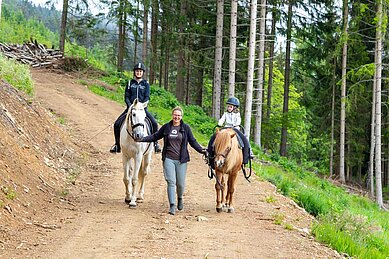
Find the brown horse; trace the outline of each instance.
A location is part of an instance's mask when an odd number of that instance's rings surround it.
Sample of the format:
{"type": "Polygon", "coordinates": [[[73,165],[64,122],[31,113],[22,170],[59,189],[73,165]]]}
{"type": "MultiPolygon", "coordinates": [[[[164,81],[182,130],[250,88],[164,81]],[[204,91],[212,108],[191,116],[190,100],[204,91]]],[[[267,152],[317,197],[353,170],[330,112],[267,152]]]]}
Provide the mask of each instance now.
{"type": "Polygon", "coordinates": [[[233,195],[236,188],[236,180],[238,173],[241,168],[243,160],[242,152],[239,148],[236,132],[231,128],[227,128],[222,130],[216,129],[216,135],[214,144],[215,154],[214,162],[217,181],[215,185],[216,193],[216,211],[221,212],[224,207],[228,208],[228,212],[230,213],[234,212],[233,201],[233,195]],[[227,187],[226,184],[226,180],[228,174],[227,187]]]}

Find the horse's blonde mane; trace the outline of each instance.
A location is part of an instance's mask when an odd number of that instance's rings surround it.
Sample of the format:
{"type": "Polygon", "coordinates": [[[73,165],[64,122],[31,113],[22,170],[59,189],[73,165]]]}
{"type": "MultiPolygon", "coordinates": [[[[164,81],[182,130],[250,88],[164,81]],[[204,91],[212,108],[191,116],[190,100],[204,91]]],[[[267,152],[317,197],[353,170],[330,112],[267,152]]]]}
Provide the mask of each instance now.
{"type": "Polygon", "coordinates": [[[231,149],[227,156],[225,164],[226,166],[226,172],[230,171],[237,163],[242,163],[242,152],[240,148],[239,149],[238,140],[236,134],[236,133],[233,129],[227,128],[229,129],[223,129],[217,132],[215,140],[215,154],[218,154],[223,152],[229,147],[231,147],[231,149]]]}

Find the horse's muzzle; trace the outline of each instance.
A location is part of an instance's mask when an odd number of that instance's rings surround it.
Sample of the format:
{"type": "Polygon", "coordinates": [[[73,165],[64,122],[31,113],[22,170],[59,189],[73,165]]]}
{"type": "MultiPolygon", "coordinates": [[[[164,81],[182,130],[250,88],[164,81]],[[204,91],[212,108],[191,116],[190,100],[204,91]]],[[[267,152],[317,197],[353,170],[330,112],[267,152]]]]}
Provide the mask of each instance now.
{"type": "Polygon", "coordinates": [[[137,133],[133,134],[133,137],[135,141],[139,141],[142,140],[142,139],[144,136],[143,132],[139,132],[141,133],[137,133]]]}
{"type": "Polygon", "coordinates": [[[218,167],[216,168],[221,168],[224,164],[224,159],[218,159],[220,160],[215,160],[214,164],[215,162],[215,168],[218,167]]]}

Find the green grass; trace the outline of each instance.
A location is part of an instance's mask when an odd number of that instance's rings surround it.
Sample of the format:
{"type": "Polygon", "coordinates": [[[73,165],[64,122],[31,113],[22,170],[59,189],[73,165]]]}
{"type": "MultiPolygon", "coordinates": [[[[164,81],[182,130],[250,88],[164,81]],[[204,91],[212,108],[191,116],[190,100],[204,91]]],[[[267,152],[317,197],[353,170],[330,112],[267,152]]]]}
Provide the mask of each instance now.
{"type": "Polygon", "coordinates": [[[26,65],[20,64],[6,58],[0,53],[0,78],[4,80],[16,88],[26,93],[32,97],[34,94],[34,88],[29,67],[26,65]]]}
{"type": "Polygon", "coordinates": [[[284,167],[279,165],[267,166],[261,166],[254,163],[254,169],[262,178],[271,182],[277,186],[278,190],[284,194],[289,196],[308,212],[316,217],[317,220],[313,227],[312,232],[316,239],[327,244],[338,251],[359,258],[389,258],[389,216],[388,212],[383,211],[378,208],[377,204],[367,198],[347,193],[344,189],[338,187],[319,177],[313,173],[306,171],[290,161],[287,163],[283,162],[284,167]]]}
{"type": "Polygon", "coordinates": [[[265,201],[268,203],[274,203],[278,200],[277,199],[273,197],[275,196],[269,196],[267,197],[266,197],[265,201]]]}
{"type": "Polygon", "coordinates": [[[285,218],[285,215],[278,213],[273,215],[274,223],[277,225],[281,225],[283,222],[285,218]]]}
{"type": "Polygon", "coordinates": [[[17,194],[15,190],[11,188],[6,186],[2,186],[1,190],[4,194],[7,199],[9,200],[13,200],[15,199],[17,194]]]}

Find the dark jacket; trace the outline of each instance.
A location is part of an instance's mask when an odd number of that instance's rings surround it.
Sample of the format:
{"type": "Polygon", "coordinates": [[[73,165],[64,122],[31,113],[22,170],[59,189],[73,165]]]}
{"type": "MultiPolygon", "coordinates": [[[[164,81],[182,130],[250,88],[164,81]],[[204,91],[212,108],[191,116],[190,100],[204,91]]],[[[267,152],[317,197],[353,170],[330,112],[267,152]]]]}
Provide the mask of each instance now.
{"type": "MultiPolygon", "coordinates": [[[[180,154],[180,162],[183,163],[190,161],[188,149],[188,144],[198,152],[201,153],[203,152],[203,148],[196,140],[191,131],[190,127],[181,120],[180,128],[180,132],[181,132],[183,136],[180,154]]],[[[169,144],[168,136],[171,130],[172,124],[173,126],[173,121],[169,121],[171,122],[165,124],[155,133],[149,136],[144,137],[141,141],[144,142],[154,142],[160,139],[164,138],[164,144],[162,152],[162,160],[164,161],[166,157],[166,148],[169,144]]]]}
{"type": "Polygon", "coordinates": [[[138,101],[143,103],[149,101],[150,97],[150,86],[147,80],[142,79],[139,83],[134,79],[132,79],[127,85],[125,91],[125,101],[127,105],[127,108],[131,106],[135,99],[138,98],[138,101]]]}

